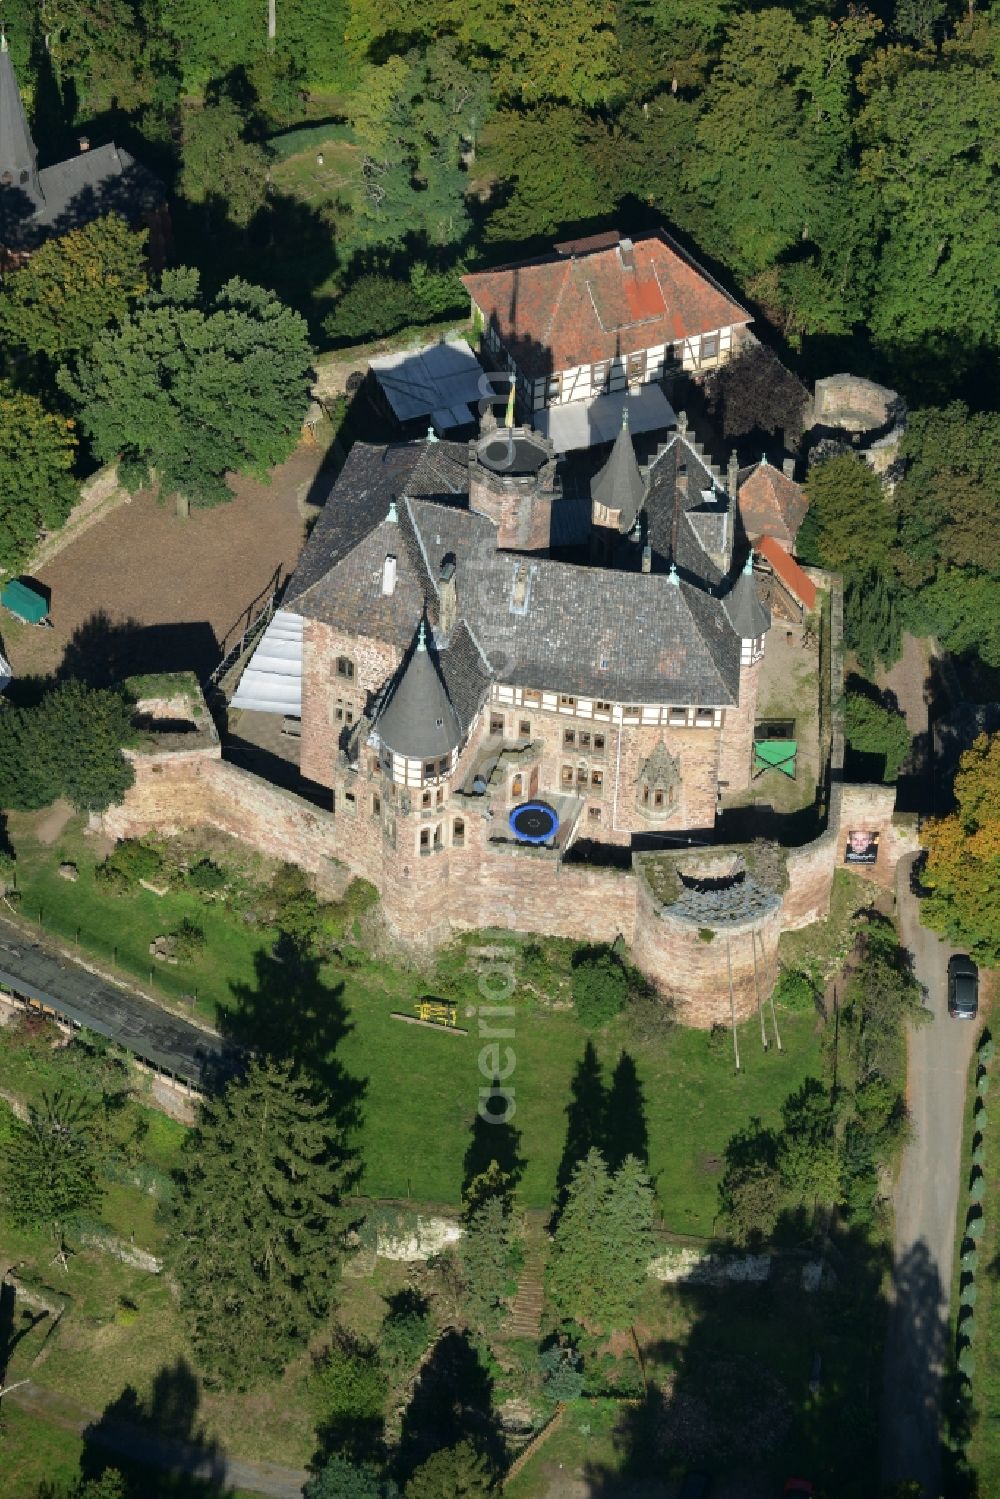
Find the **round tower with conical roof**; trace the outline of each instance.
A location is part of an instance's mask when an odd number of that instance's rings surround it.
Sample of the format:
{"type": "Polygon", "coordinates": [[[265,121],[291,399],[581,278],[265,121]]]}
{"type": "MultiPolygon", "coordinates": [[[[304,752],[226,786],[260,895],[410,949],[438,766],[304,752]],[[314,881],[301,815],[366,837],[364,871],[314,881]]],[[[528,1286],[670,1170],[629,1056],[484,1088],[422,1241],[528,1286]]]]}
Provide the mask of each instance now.
{"type": "Polygon", "coordinates": [[[469,445],[469,503],[471,509],[491,520],[497,526],[497,546],[505,550],[531,552],[548,551],[551,541],[551,509],[559,493],[553,443],[528,426],[499,426],[490,412],[484,416],[480,436],[469,445]]]}

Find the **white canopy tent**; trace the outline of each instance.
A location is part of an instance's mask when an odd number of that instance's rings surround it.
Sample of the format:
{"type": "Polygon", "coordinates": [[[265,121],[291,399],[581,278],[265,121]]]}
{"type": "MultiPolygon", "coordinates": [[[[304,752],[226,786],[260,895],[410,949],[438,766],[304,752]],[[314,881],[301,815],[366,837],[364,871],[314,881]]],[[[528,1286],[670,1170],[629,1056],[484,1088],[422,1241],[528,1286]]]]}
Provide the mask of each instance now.
{"type": "Polygon", "coordinates": [[[231,708],[283,714],[288,717],[301,717],[303,630],[303,617],[284,610],[277,610],[256,647],[244,671],[230,704],[231,708]]]}

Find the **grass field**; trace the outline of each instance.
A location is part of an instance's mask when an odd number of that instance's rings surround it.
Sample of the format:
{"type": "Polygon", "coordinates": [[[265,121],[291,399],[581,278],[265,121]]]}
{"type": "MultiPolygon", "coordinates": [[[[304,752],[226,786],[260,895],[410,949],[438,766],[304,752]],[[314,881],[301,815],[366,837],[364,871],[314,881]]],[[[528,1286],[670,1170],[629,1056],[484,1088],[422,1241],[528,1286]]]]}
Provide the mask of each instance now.
{"type": "MultiPolygon", "coordinates": [[[[366,1086],[361,1146],[364,1194],[457,1205],[481,1089],[490,1082],[479,1071],[480,1042],[474,1020],[464,1014],[478,999],[475,939],[468,939],[444,953],[436,971],[425,973],[389,966],[356,949],[348,961],[327,963],[320,973],[325,992],[310,996],[310,1012],[295,1017],[293,995],[273,993],[262,998],[273,1014],[284,1004],[303,1046],[322,1048],[323,1021],[346,1007],[348,1030],[336,1053],[341,1064],[366,1086]],[[408,1026],[390,1017],[429,992],[453,995],[469,1035],[444,1034],[408,1026]]],[[[635,1060],[652,1165],[665,1225],[674,1232],[706,1236],[712,1232],[720,1158],[728,1138],[752,1115],[776,1123],[781,1103],[820,1063],[820,1039],[814,1016],[786,1016],[782,1022],[783,1051],[762,1052],[756,1021],[744,1026],[740,1038],[742,1071],[734,1072],[731,1041],[680,1028],[637,1037],[623,1015],[592,1038],[607,1086],[623,1052],[635,1060]]],[[[119,967],[136,975],[150,992],[197,995],[197,1010],[211,1022],[238,1007],[233,991],[243,991],[254,1005],[261,992],[256,966],[273,943],[274,932],[249,930],[220,904],[205,904],[185,889],[160,897],[139,887],[121,897],[108,896],[94,881],[95,846],[74,821],[50,846],[31,839],[28,821],[12,819],[22,913],[75,942],[105,958],[116,952],[119,967]],[[202,925],[209,941],[196,962],[150,968],[148,942],[186,917],[202,925]],[[67,882],[56,873],[64,858],[77,863],[80,879],[67,882]]],[[[525,1207],[548,1207],[565,1141],[572,1081],[590,1038],[568,1006],[569,943],[540,943],[507,935],[515,977],[515,1071],[507,1085],[515,1090],[520,1153],[527,1161],[519,1193],[525,1207]]]]}

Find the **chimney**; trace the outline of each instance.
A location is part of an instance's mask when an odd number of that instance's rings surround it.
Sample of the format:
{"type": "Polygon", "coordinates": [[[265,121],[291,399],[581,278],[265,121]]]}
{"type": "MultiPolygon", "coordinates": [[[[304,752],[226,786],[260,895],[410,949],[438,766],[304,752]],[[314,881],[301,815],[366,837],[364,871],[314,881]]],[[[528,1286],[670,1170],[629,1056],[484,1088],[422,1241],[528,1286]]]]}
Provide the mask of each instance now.
{"type": "Polygon", "coordinates": [[[449,638],[455,626],[457,618],[457,599],[456,566],[454,555],[450,553],[443,559],[438,582],[439,606],[439,630],[443,639],[449,638]]]}
{"type": "Polygon", "coordinates": [[[795,476],[795,467],[796,465],[794,457],[784,457],[782,466],[784,476],[794,482],[795,476]]]}
{"type": "Polygon", "coordinates": [[[89,137],[85,135],[81,135],[78,139],[79,152],[82,153],[89,151],[90,147],[90,141],[89,137]]]}
{"type": "Polygon", "coordinates": [[[632,271],[635,269],[633,241],[629,237],[624,237],[620,240],[619,247],[619,251],[621,264],[624,269],[632,271]]]}
{"type": "Polygon", "coordinates": [[[394,593],[397,577],[397,558],[389,553],[384,559],[382,578],[382,594],[389,597],[394,593]]]}
{"type": "Polygon", "coordinates": [[[727,479],[726,483],[727,491],[731,499],[735,500],[737,495],[738,479],[738,459],[736,450],[732,450],[729,455],[727,471],[727,479]]]}
{"type": "Polygon", "coordinates": [[[641,572],[648,575],[651,571],[651,546],[647,543],[642,547],[641,562],[641,572]]]}

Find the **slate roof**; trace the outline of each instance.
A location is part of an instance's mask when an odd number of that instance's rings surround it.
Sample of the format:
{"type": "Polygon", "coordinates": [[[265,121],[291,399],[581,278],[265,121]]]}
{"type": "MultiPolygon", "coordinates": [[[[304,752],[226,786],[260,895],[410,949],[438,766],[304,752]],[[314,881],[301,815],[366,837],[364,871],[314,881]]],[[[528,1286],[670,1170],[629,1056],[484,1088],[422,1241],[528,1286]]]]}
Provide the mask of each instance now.
{"type": "Polygon", "coordinates": [[[683,505],[700,505],[707,469],[689,464],[690,490],[683,490],[677,525],[680,587],[667,584],[673,504],[667,492],[676,475],[677,443],[665,448],[651,470],[660,492],[655,511],[662,550],[651,574],[620,568],[610,569],[561,561],[549,556],[498,551],[495,525],[467,508],[468,448],[424,441],[387,447],[356,444],[327,501],[283,600],[283,608],[392,643],[401,653],[408,651],[423,615],[434,625],[439,617],[438,581],[444,558],[454,556],[459,625],[436,657],[451,702],[464,730],[481,704],[490,680],[627,702],[699,703],[718,707],[738,701],[740,645],[720,599],[712,593],[729,568],[716,566],[702,549],[683,505]],[[397,556],[396,584],[391,596],[382,595],[382,571],[386,555],[397,556]],[[397,520],[388,519],[395,498],[397,520]]]}
{"type": "Polygon", "coordinates": [[[801,486],[765,460],[742,472],[738,484],[738,507],[744,533],[752,543],[763,536],[771,536],[791,546],[808,509],[808,500],[801,486]]]}
{"type": "Polygon", "coordinates": [[[114,211],[135,225],[166,201],[165,185],[123,149],[110,143],[81,153],[62,162],[37,171],[37,154],[29,130],[7,47],[0,47],[0,177],[9,172],[13,181],[8,185],[0,185],[0,241],[11,250],[31,250],[49,238],[82,226],[114,211]]]}
{"type": "Polygon", "coordinates": [[[753,575],[753,553],[749,552],[743,571],[736,578],[724,601],[724,608],[734,631],[743,640],[755,640],[763,636],[771,626],[771,613],[760,599],[753,575]]]}
{"type": "Polygon", "coordinates": [[[728,572],[732,545],[732,520],[728,496],[718,486],[708,464],[682,434],[675,433],[658,449],[649,466],[649,487],[645,505],[653,570],[665,571],[673,559],[682,573],[717,586],[728,572]]]}
{"type": "Polygon", "coordinates": [[[536,260],[466,275],[462,279],[473,300],[523,373],[533,377],[613,358],[660,344],[672,344],[686,337],[752,322],[752,317],[662,231],[636,240],[630,256],[620,244],[587,250],[585,242],[578,244],[579,253],[555,254],[536,260]]]}
{"type": "Polygon", "coordinates": [[[463,727],[455,710],[441,674],[427,645],[424,626],[421,620],[417,641],[377,718],[376,727],[382,743],[397,754],[414,759],[437,759],[447,755],[458,746],[463,735],[463,727]]]}
{"type": "Polygon", "coordinates": [[[619,528],[624,535],[632,530],[643,503],[646,485],[639,468],[628,426],[628,408],[624,405],[622,424],[606,462],[591,482],[591,499],[609,510],[620,511],[619,528]]]}

